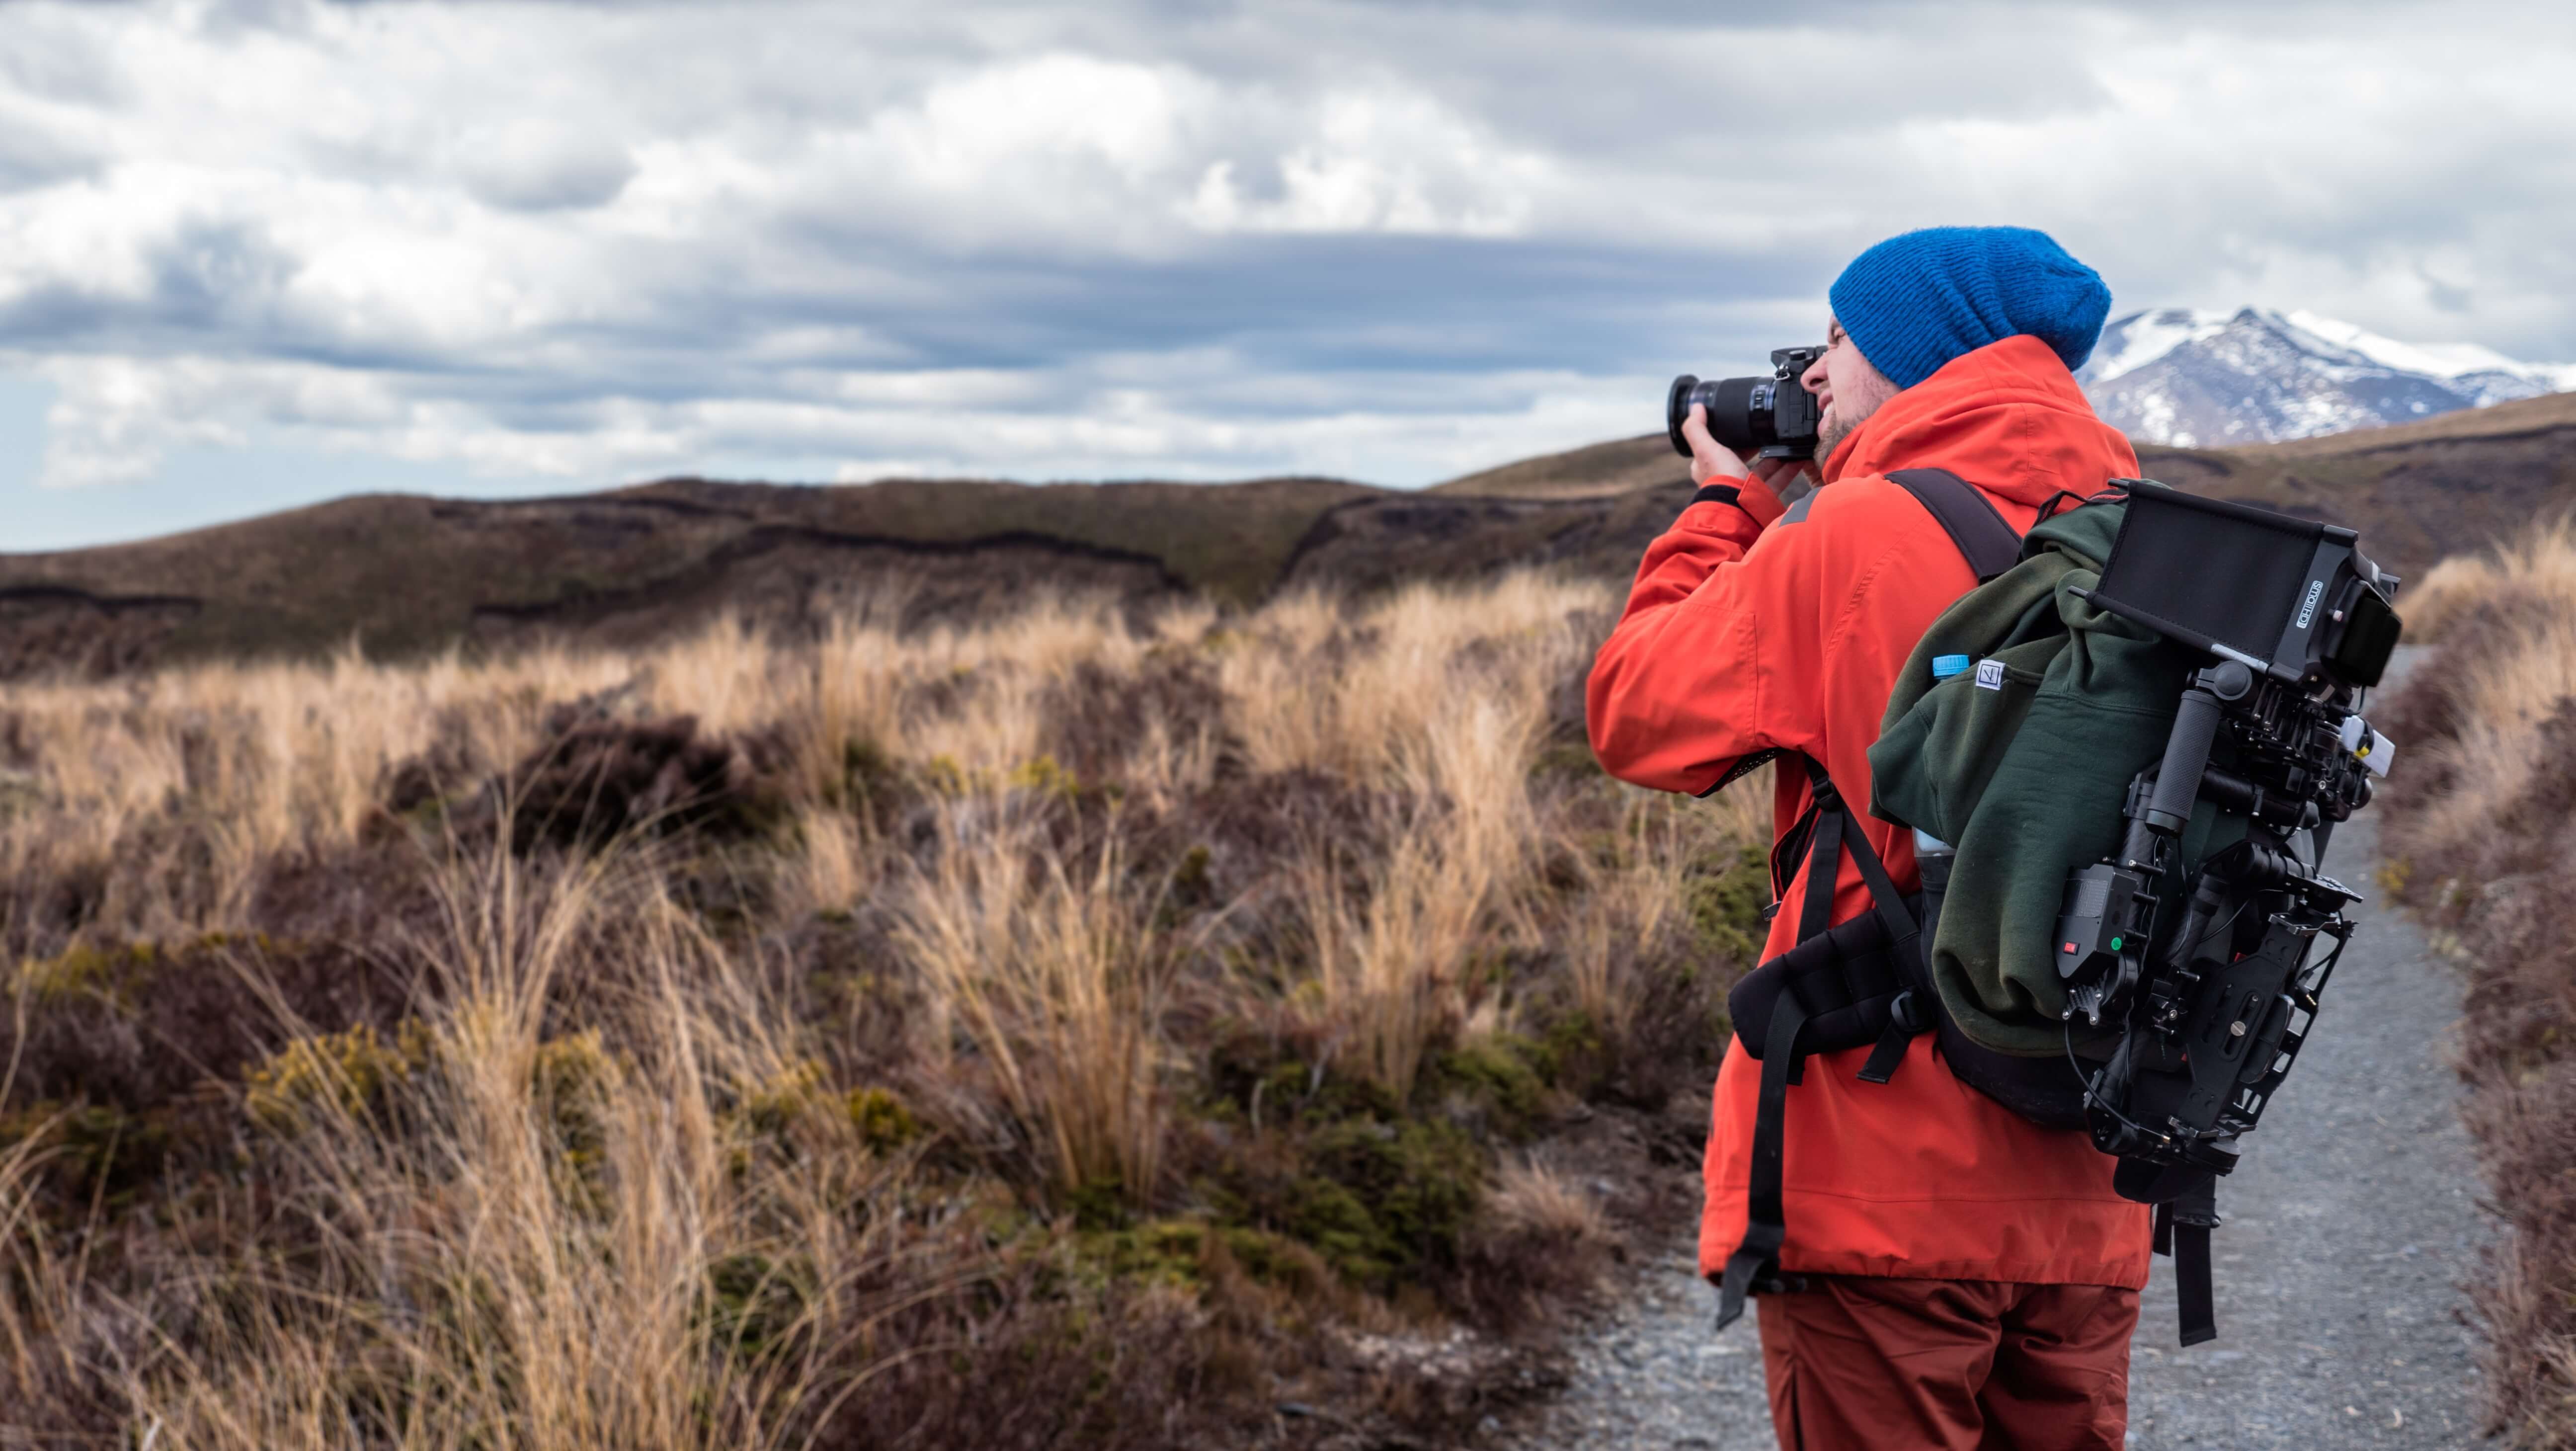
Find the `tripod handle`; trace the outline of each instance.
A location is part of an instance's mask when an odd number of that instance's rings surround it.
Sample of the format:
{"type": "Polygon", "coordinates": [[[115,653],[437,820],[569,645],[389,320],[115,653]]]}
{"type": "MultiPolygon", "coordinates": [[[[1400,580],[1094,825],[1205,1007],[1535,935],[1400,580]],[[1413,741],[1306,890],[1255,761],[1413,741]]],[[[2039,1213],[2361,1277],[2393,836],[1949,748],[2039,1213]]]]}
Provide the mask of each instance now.
{"type": "Polygon", "coordinates": [[[2254,684],[2251,671],[2235,661],[2223,661],[2199,672],[2184,691],[2153,790],[2142,818],[2147,827],[2169,837],[2181,834],[2195,809],[2226,701],[2242,699],[2254,684]]]}
{"type": "Polygon", "coordinates": [[[2144,819],[2150,827],[2170,837],[2184,831],[2194,808],[2222,714],[2220,697],[2196,685],[2183,694],[2144,819]]]}

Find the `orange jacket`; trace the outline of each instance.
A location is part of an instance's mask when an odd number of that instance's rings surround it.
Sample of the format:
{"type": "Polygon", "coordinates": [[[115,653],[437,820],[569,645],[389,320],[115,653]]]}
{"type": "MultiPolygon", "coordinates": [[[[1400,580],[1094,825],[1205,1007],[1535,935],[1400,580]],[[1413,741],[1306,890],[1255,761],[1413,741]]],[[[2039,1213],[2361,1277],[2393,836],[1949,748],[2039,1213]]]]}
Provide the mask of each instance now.
{"type": "MultiPolygon", "coordinates": [[[[1588,725],[1595,753],[1614,776],[1658,789],[1705,793],[1738,758],[1774,747],[1813,756],[1855,806],[1871,799],[1868,757],[1891,689],[1920,635],[1975,579],[1945,531],[1885,473],[1908,467],[1944,467],[1981,488],[2015,530],[2026,530],[2057,492],[2086,495],[2138,468],[2125,437],[2097,419],[2068,371],[2044,343],[2018,335],[1962,356],[1888,402],[1835,450],[1802,521],[1782,525],[1779,498],[1758,481],[1743,485],[1740,503],[1696,502],[1646,552],[1624,614],[1589,676],[1588,725]]],[[[1784,1142],[1785,1271],[2143,1287],[2147,1277],[2150,1211],[2113,1193],[2113,1163],[2078,1132],[2042,1130],[1952,1077],[1924,1034],[1887,1085],[1858,1082],[1868,1046],[1816,1056],[1786,1099],[1784,1142]]],[[[1700,1251],[1702,1271],[1714,1278],[1743,1234],[1759,1064],[1730,1050],[1715,1085],[1700,1251]]],[[[1864,814],[1863,828],[1902,890],[1917,883],[1910,832],[1864,814]]],[[[1765,957],[1793,946],[1805,884],[1804,862],[1771,926],[1765,957]]],[[[1785,831],[1806,804],[1803,771],[1777,771],[1776,830],[1785,831]]],[[[1847,857],[1835,890],[1834,922],[1868,910],[1869,894],[1847,857]]]]}

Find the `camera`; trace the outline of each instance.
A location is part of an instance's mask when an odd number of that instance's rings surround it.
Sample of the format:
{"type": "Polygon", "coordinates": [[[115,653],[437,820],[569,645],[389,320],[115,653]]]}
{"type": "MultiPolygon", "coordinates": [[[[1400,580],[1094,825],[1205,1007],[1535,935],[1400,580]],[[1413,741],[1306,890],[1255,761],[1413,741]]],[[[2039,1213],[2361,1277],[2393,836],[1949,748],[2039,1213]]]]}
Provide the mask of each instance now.
{"type": "Polygon", "coordinates": [[[1814,456],[1821,411],[1815,397],[1798,381],[1826,350],[1821,347],[1796,347],[1772,351],[1774,375],[1768,378],[1735,378],[1703,381],[1688,373],[1675,378],[1668,392],[1667,411],[1668,437],[1676,452],[1688,458],[1692,452],[1681,431],[1693,403],[1706,406],[1709,432],[1721,444],[1738,451],[1755,450],[1760,458],[1808,459],[1814,456]]]}
{"type": "Polygon", "coordinates": [[[2125,840],[2117,856],[2074,872],[2067,883],[2055,940],[2070,1030],[2118,1030],[2111,1057],[2089,1076],[2085,1113],[2095,1147],[2120,1159],[2114,1188],[2148,1204],[2206,1197],[2209,1176],[2226,1173],[2301,1049],[2354,923],[2343,910],[2361,898],[2320,870],[2332,828],[2369,802],[2395,748],[2361,716],[2367,690],[2380,682],[2402,630],[2392,603],[2400,582],[2361,554],[2353,531],[2133,479],[2124,522],[2097,585],[2076,595],[2199,653],[2208,663],[2188,677],[2161,761],[2131,781],[2125,840]],[[2180,841],[2204,802],[2239,836],[2187,872],[2180,841]],[[2334,943],[2321,962],[2309,961],[2320,937],[2334,943]]]}

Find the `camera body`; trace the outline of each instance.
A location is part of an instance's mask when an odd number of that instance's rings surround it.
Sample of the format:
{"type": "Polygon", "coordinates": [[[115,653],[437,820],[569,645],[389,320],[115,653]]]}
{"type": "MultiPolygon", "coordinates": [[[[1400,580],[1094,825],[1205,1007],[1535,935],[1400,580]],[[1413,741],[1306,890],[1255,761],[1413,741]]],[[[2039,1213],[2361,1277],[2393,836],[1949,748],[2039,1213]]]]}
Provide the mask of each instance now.
{"type": "Polygon", "coordinates": [[[2114,1185],[2127,1196],[2157,1204],[2194,1192],[2236,1165],[2239,1135],[2252,1129],[2303,1045],[2328,978],[2354,927],[2343,911],[2360,897],[2320,871],[2331,829],[2367,803],[2395,748],[2360,715],[2369,688],[2379,683],[2402,630],[2392,602],[2399,583],[2361,554],[2352,531],[2238,504],[2197,498],[2149,481],[2128,481],[2128,514],[2097,586],[2080,596],[2210,658],[2188,681],[2161,762],[2131,782],[2126,839],[2117,856],[2071,874],[2055,941],[2069,1024],[2119,1030],[2117,1048],[2088,1081],[2086,1120],[2096,1147],[2123,1160],[2114,1185]],[[2181,837],[2204,800],[2242,822],[2243,837],[2200,864],[2176,894],[2181,837]],[[2309,962],[2318,937],[2336,945],[2320,963],[2309,962]]]}
{"type": "Polygon", "coordinates": [[[1687,458],[1692,452],[1681,430],[1693,403],[1706,406],[1710,432],[1718,442],[1737,451],[1756,450],[1756,458],[1813,458],[1822,408],[1799,380],[1826,351],[1821,346],[1775,349],[1771,356],[1775,371],[1770,378],[1736,378],[1704,381],[1688,373],[1675,378],[1667,393],[1667,435],[1676,452],[1687,458]]]}

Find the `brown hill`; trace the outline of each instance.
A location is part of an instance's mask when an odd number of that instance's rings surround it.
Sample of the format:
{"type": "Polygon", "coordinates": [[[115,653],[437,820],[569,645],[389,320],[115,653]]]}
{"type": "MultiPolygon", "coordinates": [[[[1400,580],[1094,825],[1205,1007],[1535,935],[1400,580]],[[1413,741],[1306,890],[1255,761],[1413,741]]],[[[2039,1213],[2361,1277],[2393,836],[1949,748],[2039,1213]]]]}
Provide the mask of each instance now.
{"type": "Polygon", "coordinates": [[[1422,492],[1437,495],[1456,493],[1501,493],[1520,498],[1561,499],[1592,497],[1655,482],[1687,487],[1687,462],[1676,454],[1663,433],[1657,432],[1514,462],[1433,485],[1422,492]]]}
{"type": "MultiPolygon", "coordinates": [[[[2282,443],[2216,450],[2140,445],[2141,468],[2148,477],[2212,496],[2244,500],[2357,528],[2375,559],[2413,577],[2444,556],[2474,551],[2527,526],[2542,514],[2576,507],[2576,392],[2440,416],[2423,422],[2282,443]]],[[[1678,472],[1681,464],[1660,432],[1515,463],[1434,486],[1428,493],[1507,491],[1517,498],[1579,500],[1615,491],[1631,480],[1678,472]]]]}
{"type": "Polygon", "coordinates": [[[462,642],[501,643],[553,632],[630,645],[729,608],[790,628],[812,624],[846,598],[898,579],[913,622],[979,614],[1030,588],[1103,591],[1139,604],[1194,593],[1245,605],[1284,587],[1325,580],[1368,586],[1472,574],[1518,560],[1553,560],[1581,570],[1624,570],[1686,497],[1680,488],[1581,498],[1431,497],[1329,480],[1288,478],[1224,485],[1140,483],[1046,485],[904,480],[825,488],[675,479],[597,494],[496,502],[367,495],[152,540],[83,550],[0,557],[0,679],[64,669],[100,675],[200,657],[313,656],[356,642],[374,657],[411,656],[462,642]]]}
{"type": "Polygon", "coordinates": [[[1257,597],[1280,573],[1301,537],[1324,510],[1375,491],[1322,479],[1277,479],[1211,489],[1167,484],[1029,486],[966,482],[889,481],[860,487],[788,487],[681,479],[589,495],[497,502],[367,495],[148,541],[85,550],[0,557],[0,674],[18,675],[62,664],[104,673],[170,658],[317,653],[357,640],[373,655],[398,655],[557,628],[627,640],[732,603],[770,618],[828,608],[831,597],[896,572],[919,585],[913,608],[934,615],[971,607],[1043,582],[1141,597],[1199,589],[1229,600],[1257,597]]]}
{"type": "Polygon", "coordinates": [[[1566,452],[1540,456],[1465,475],[1430,487],[1425,493],[1556,499],[1598,497],[1656,485],[1686,483],[1687,463],[1673,451],[1665,434],[1658,433],[1591,445],[1566,452]]]}
{"type": "MultiPolygon", "coordinates": [[[[1419,578],[1462,577],[1529,560],[1620,576],[1689,495],[1681,464],[1659,433],[1529,459],[1412,492],[1307,477],[1212,485],[1143,482],[1051,485],[903,480],[826,488],[677,479],[596,494],[498,502],[367,495],[130,545],[0,557],[0,678],[63,669],[103,674],[189,658],[318,654],[356,641],[373,656],[408,656],[462,642],[502,643],[550,631],[630,644],[732,607],[789,628],[813,623],[842,599],[900,576],[914,620],[963,617],[1039,586],[1106,591],[1139,603],[1196,592],[1237,605],[1312,582],[1371,588],[1419,578]]],[[[2409,576],[2576,503],[2576,395],[2559,395],[2387,429],[2233,450],[2140,449],[2146,473],[2182,487],[2352,524],[2383,563],[2409,576]]]]}

